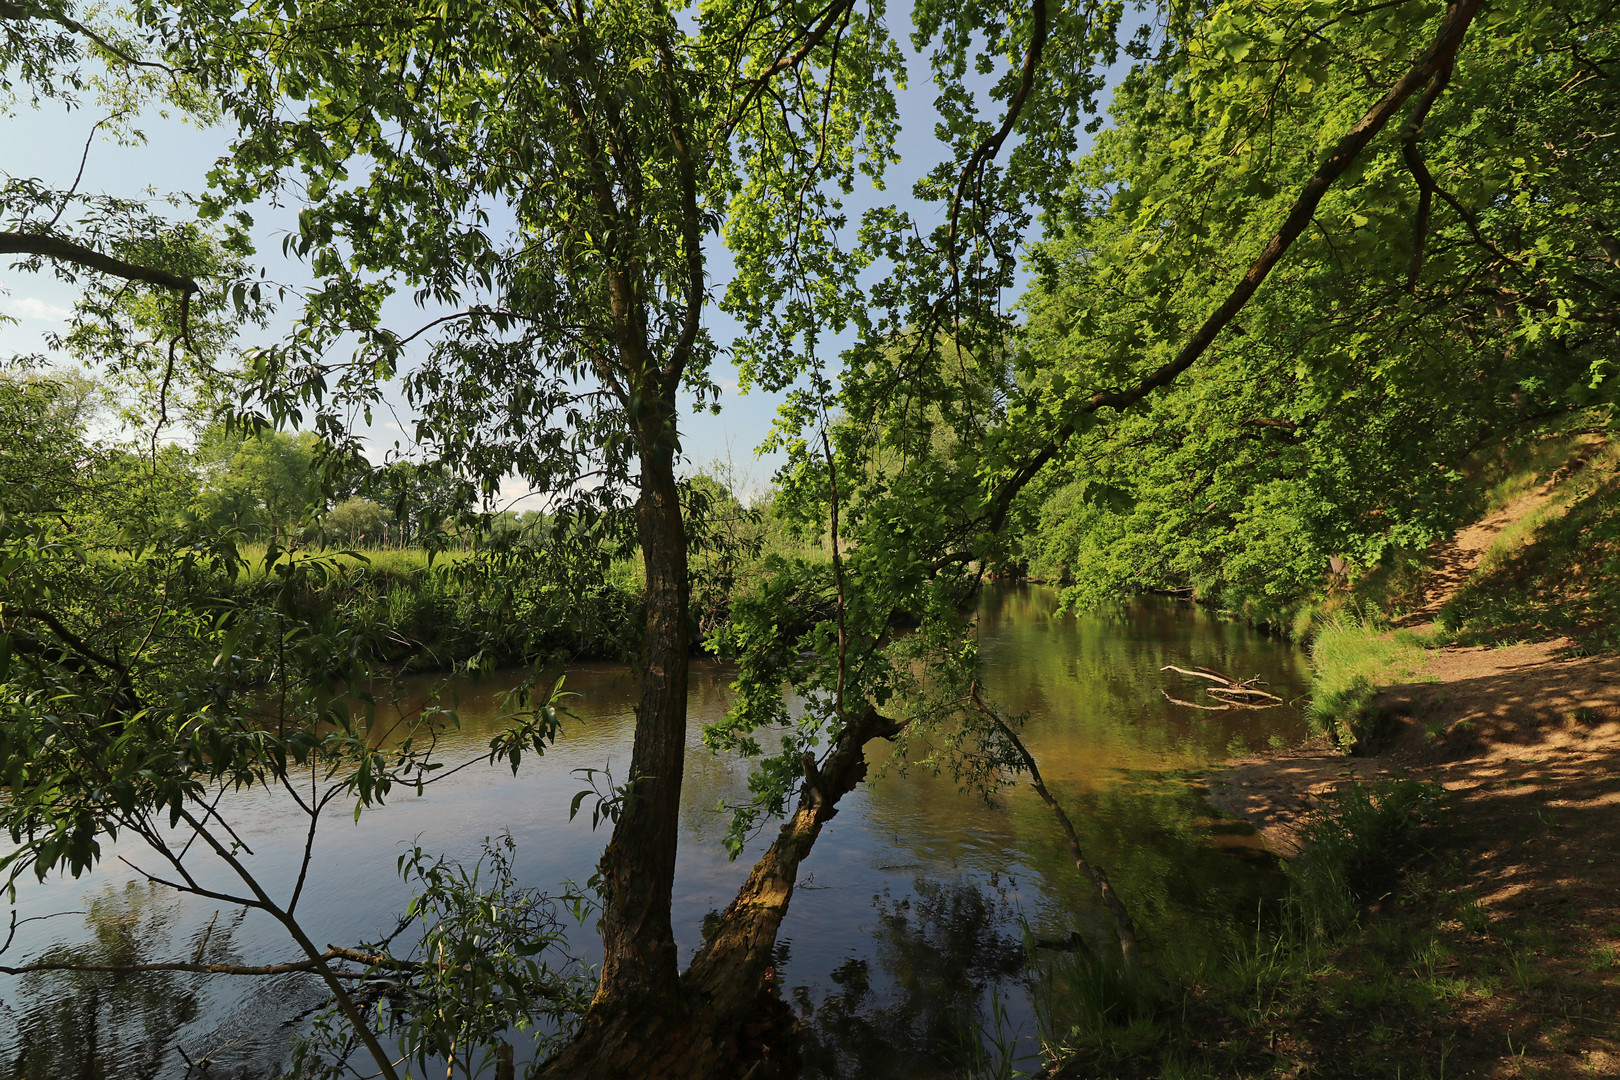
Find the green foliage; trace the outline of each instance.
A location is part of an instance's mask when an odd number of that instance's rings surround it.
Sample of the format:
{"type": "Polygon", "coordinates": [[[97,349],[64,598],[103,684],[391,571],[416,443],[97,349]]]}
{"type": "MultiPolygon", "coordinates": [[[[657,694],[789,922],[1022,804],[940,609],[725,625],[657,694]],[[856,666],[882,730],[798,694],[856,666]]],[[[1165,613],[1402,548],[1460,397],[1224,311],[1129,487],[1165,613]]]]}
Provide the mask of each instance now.
{"type": "MultiPolygon", "coordinates": [[[[204,280],[153,294],[98,282],[67,346],[107,357],[162,430],[172,382],[237,410],[193,501],[202,522],[178,522],[153,438],[151,500],[111,522],[131,539],[110,559],[45,496],[9,499],[0,526],[2,731],[13,871],[92,865],[97,831],[141,831],[158,811],[204,835],[203,799],[222,786],[285,786],[295,765],[362,810],[400,785],[430,783],[436,710],[399,744],[376,740],[371,661],[420,652],[431,628],[448,658],[476,667],[594,641],[646,648],[640,752],[604,863],[605,928],[659,926],[675,835],[687,644],[700,631],[739,653],[736,705],[709,745],[764,758],[730,842],[786,808],[795,790],[822,821],[832,805],[815,786],[817,754],[832,747],[845,788],[863,777],[869,735],[898,736],[896,757],[989,791],[1005,779],[969,700],[976,655],[965,615],[984,572],[1023,564],[1075,582],[1070,599],[1091,603],[1127,587],[1175,587],[1279,623],[1318,590],[1332,558],[1368,567],[1388,551],[1418,549],[1456,521],[1469,449],[1555,414],[1604,413],[1615,388],[1612,165],[1596,121],[1620,112],[1613,80],[1582,76],[1585,55],[1612,53],[1615,31],[1602,0],[1492,9],[1363,154],[1313,202],[1297,202],[1325,156],[1435,39],[1432,5],[1166,5],[1132,42],[1112,131],[1075,159],[1118,44],[1122,5],[918,4],[914,45],[929,52],[948,158],[916,187],[937,220],[882,206],[851,230],[843,198],[892,162],[902,61],[881,6],[838,1],[817,13],[716,0],[687,11],[631,0],[554,7],[293,0],[267,8],[206,0],[136,6],[133,24],[185,72],[174,94],[215,103],[238,127],[200,208],[208,226],[169,227],[139,206],[92,201],[73,234],[204,280]],[[395,464],[346,491],[391,509],[411,541],[433,552],[514,474],[554,499],[550,520],[480,534],[480,551],[409,577],[300,547],[297,526],[324,506],[312,459],[327,478],[357,455],[349,421],[376,408],[400,378],[435,468],[395,464]],[[744,382],[788,392],[772,445],[787,455],[773,515],[827,557],[766,556],[760,522],[711,478],[676,483],[681,394],[713,405],[705,243],[719,231],[737,268],[722,302],[745,326],[734,353],[744,382]],[[247,350],[245,391],[213,363],[236,329],[262,322],[270,298],[244,279],[246,205],[300,205],[287,245],[317,279],[280,343],[247,350]],[[1176,360],[1283,217],[1312,226],[1194,370],[1176,360]],[[1016,314],[1002,305],[1039,212],[1048,237],[1032,254],[1038,283],[1016,314]],[[432,321],[419,329],[386,325],[385,302],[407,289],[432,321]],[[616,563],[640,544],[647,618],[616,563]],[[226,523],[267,543],[252,576],[226,523]],[[836,384],[822,341],[853,331],[836,384]]],[[[78,30],[55,5],[4,23],[0,60],[43,93],[77,82],[78,30]]],[[[423,938],[462,951],[478,874],[416,861],[438,915],[423,938]]],[[[445,981],[423,991],[476,1006],[431,1039],[483,1039],[513,1020],[502,991],[445,981]]],[[[1327,661],[1366,627],[1321,634],[1323,708],[1358,709],[1370,679],[1361,660],[1327,661]]],[[[523,706],[492,759],[542,751],[557,722],[551,701],[523,706]]],[[[5,224],[34,229],[61,193],[7,182],[5,224]]],[[[1345,809],[1376,836],[1387,807],[1345,809]]],[[[371,1032],[329,981],[359,1039],[371,1032]]],[[[1273,979],[1257,951],[1253,985],[1273,979]]]]}
{"type": "Polygon", "coordinates": [[[195,510],[200,521],[214,528],[238,528],[247,536],[276,543],[297,534],[322,497],[313,466],[321,445],[312,434],[266,431],[238,440],[223,436],[203,446],[203,478],[195,510]]]}
{"type": "Polygon", "coordinates": [[[7,450],[0,458],[0,507],[8,514],[40,515],[94,499],[95,491],[83,482],[85,474],[94,468],[102,454],[86,441],[86,426],[93,407],[93,388],[83,381],[55,375],[43,376],[8,372],[0,380],[0,436],[7,450]]]}
{"type": "MultiPolygon", "coordinates": [[[[1131,414],[1070,439],[1059,465],[1024,496],[1031,572],[1073,582],[1070,601],[1090,605],[1124,588],[1181,588],[1255,618],[1283,624],[1327,583],[1330,556],[1365,569],[1395,550],[1419,550],[1475,512],[1464,471],[1480,444],[1612,399],[1615,301],[1603,232],[1618,215],[1606,157],[1574,130],[1619,106],[1610,83],[1577,91],[1583,60],[1551,60],[1552,49],[1613,50],[1614,31],[1603,16],[1576,16],[1560,30],[1528,9],[1512,9],[1471,28],[1448,86],[1422,124],[1418,150],[1439,189],[1420,212],[1420,191],[1397,132],[1383,138],[1323,200],[1309,230],[1199,369],[1131,414]],[[1532,175],[1538,196],[1516,195],[1532,175]]],[[[1116,125],[1078,167],[1061,217],[1034,261],[1041,271],[1019,342],[1020,408],[1062,413],[1098,387],[1123,385],[1172,355],[1210,305],[1210,294],[1253,253],[1331,141],[1364,110],[1368,75],[1398,71],[1426,32],[1427,11],[1405,7],[1327,17],[1307,3],[1174,12],[1157,55],[1134,66],[1114,101],[1116,125]]]]}
{"type": "MultiPolygon", "coordinates": [[[[0,863],[8,890],[26,875],[83,874],[97,865],[105,838],[139,843],[173,875],[170,886],[275,917],[304,949],[309,970],[324,977],[351,1034],[385,1065],[378,1039],[331,965],[355,959],[318,953],[294,917],[309,869],[309,848],[293,880],[262,881],[236,857],[239,842],[220,801],[231,792],[251,789],[286,794],[288,811],[304,815],[311,838],[326,808],[347,802],[356,816],[405,787],[420,792],[444,773],[438,735],[457,718],[443,706],[399,712],[371,660],[385,648],[372,627],[330,608],[318,619],[307,612],[311,597],[326,596],[345,571],[338,557],[267,546],[256,579],[239,585],[247,566],[231,539],[203,532],[168,533],[115,557],[87,548],[62,515],[10,512],[0,517],[0,772],[8,791],[0,822],[13,844],[0,863]],[[218,861],[224,882],[204,888],[192,874],[197,858],[218,861]]],[[[526,685],[515,694],[509,724],[491,741],[488,758],[517,765],[525,753],[542,753],[559,730],[554,697],[532,698],[526,685]]],[[[456,908],[425,927],[426,939],[452,940],[451,929],[487,909],[465,898],[478,874],[452,882],[443,867],[420,867],[433,903],[456,908]]],[[[462,999],[478,1013],[460,1015],[455,1030],[475,1034],[516,1011],[538,1016],[541,1009],[502,1005],[513,978],[539,978],[499,968],[479,971],[497,989],[462,999]]],[[[529,934],[536,916],[489,908],[493,940],[529,934]]],[[[411,1037],[430,1040],[438,1034],[410,1029],[411,1037]]],[[[464,995],[477,987],[465,981],[454,989],[464,995]]]]}
{"type": "MultiPolygon", "coordinates": [[[[100,850],[98,835],[142,830],[149,808],[164,808],[172,827],[187,811],[187,805],[215,785],[238,787],[260,784],[318,750],[354,767],[351,789],[363,804],[385,794],[391,781],[377,776],[377,761],[336,683],[358,673],[345,659],[348,642],[309,632],[266,648],[274,633],[276,607],[240,604],[210,596],[205,584],[210,572],[229,572],[237,557],[228,546],[156,555],[111,566],[87,560],[72,538],[41,524],[21,527],[10,517],[4,539],[7,590],[4,627],[11,652],[25,660],[7,671],[3,699],[3,769],[12,794],[3,821],[18,847],[1,863],[13,881],[24,868],[42,876],[59,867],[77,876],[92,866],[100,850]],[[246,689],[277,682],[301,690],[274,728],[267,731],[251,714],[224,707],[246,689]],[[289,660],[316,674],[312,679],[294,673],[289,660]],[[74,562],[72,581],[60,572],[74,562]]],[[[307,577],[331,571],[318,560],[295,560],[281,568],[282,600],[307,577]]]]}
{"type": "MultiPolygon", "coordinates": [[[[296,189],[303,209],[288,249],[307,259],[321,285],[302,308],[298,332],[252,358],[262,406],[280,420],[304,409],[322,438],[342,442],[344,410],[372,407],[389,377],[401,374],[419,420],[415,435],[437,457],[450,459],[488,496],[510,472],[567,499],[576,514],[618,505],[644,453],[677,448],[675,393],[684,386],[707,405],[717,390],[707,371],[715,347],[702,327],[704,237],[723,226],[742,268],[780,248],[783,236],[829,237],[838,219],[822,183],[848,186],[857,171],[880,174],[894,132],[891,78],[899,59],[876,11],[844,4],[834,32],[795,58],[774,109],[757,108],[774,59],[803,33],[797,18],[731,3],[710,3],[690,22],[654,3],[592,3],[576,13],[499,12],[480,4],[416,10],[352,0],[338,18],[328,4],[290,5],[244,15],[236,4],[143,7],[181,58],[242,128],[202,208],[218,220],[270,192],[296,189]],[[380,303],[397,287],[454,312],[427,340],[426,362],[403,371],[405,331],[383,326],[380,303]],[[326,347],[358,331],[358,358],[335,374],[326,367],[326,347]],[[515,220],[515,232],[489,226],[496,206],[515,220]]],[[[773,371],[791,359],[761,361],[773,371]]]]}
{"type": "Polygon", "coordinates": [[[380,539],[383,527],[391,521],[391,516],[385,508],[366,498],[352,497],[336,504],[323,517],[321,523],[323,531],[349,545],[360,543],[369,537],[374,541],[380,539]]]}
{"type": "MultiPolygon", "coordinates": [[[[1444,792],[1435,784],[1402,778],[1369,784],[1343,782],[1318,801],[1303,825],[1300,856],[1287,864],[1288,890],[1278,911],[1259,911],[1252,933],[1213,952],[1203,943],[1170,938],[1157,943],[1144,974],[1134,981],[1105,959],[1081,952],[1043,959],[1034,969],[1034,990],[1046,1053],[1059,1063],[1057,1075],[1164,1076],[1265,1075],[1276,1063],[1268,1034],[1320,1017],[1327,979],[1340,963],[1364,1000],[1382,1010],[1401,995],[1429,995],[1442,978],[1430,971],[1413,982],[1390,978],[1365,955],[1372,933],[1365,924],[1369,904],[1387,902],[1424,848],[1425,830],[1438,821],[1444,792]]],[[[1332,1006],[1340,1015],[1351,1011],[1340,1001],[1332,1006]]]]}
{"type": "Polygon", "coordinates": [[[1125,970],[1111,950],[1105,956],[1083,947],[1030,960],[1039,1037],[1052,1058],[1060,1059],[1080,1047],[1108,1058],[1135,1057],[1164,1041],[1159,1012],[1164,1004],[1163,990],[1147,972],[1125,970]]]}
{"type": "MultiPolygon", "coordinates": [[[[556,911],[558,901],[578,905],[584,899],[570,894],[557,899],[518,884],[514,868],[516,845],[509,834],[484,840],[482,854],[471,867],[430,855],[417,845],[398,858],[401,877],[417,888],[395,937],[408,934],[414,941],[404,956],[394,957],[387,941],[367,945],[358,950],[371,956],[370,973],[390,990],[378,1005],[378,1027],[398,1039],[423,1075],[438,1063],[457,1063],[472,1077],[491,1071],[505,1032],[521,1032],[533,1036],[542,1055],[565,1042],[590,1002],[590,974],[565,952],[565,928],[556,911]]],[[[348,1076],[344,1062],[354,1048],[354,1037],[332,1009],[315,1019],[310,1037],[294,1041],[292,1077],[348,1076]]]]}

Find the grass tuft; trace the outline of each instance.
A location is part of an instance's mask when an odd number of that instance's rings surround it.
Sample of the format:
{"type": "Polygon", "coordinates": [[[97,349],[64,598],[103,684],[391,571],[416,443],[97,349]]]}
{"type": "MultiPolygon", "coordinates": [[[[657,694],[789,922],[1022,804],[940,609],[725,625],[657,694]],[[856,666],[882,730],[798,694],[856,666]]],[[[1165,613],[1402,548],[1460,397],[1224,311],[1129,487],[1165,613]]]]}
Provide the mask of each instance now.
{"type": "Polygon", "coordinates": [[[1311,649],[1314,672],[1312,699],[1305,712],[1313,727],[1353,754],[1373,752],[1382,733],[1383,718],[1374,705],[1380,687],[1391,683],[1423,679],[1426,659],[1421,637],[1407,632],[1388,633],[1375,620],[1341,614],[1329,618],[1318,631],[1311,649]]]}

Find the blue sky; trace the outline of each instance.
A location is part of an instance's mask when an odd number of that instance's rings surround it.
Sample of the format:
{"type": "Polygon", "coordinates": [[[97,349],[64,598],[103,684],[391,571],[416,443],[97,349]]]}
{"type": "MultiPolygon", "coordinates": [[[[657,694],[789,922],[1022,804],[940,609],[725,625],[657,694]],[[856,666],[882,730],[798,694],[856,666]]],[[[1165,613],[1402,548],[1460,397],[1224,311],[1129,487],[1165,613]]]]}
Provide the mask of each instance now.
{"type": "MultiPolygon", "coordinates": [[[[230,132],[224,128],[201,129],[177,118],[148,114],[139,123],[147,138],[145,145],[125,146],[99,135],[92,141],[81,189],[125,197],[203,190],[207,170],[228,148],[230,132]]],[[[779,461],[755,454],[773,420],[781,397],[759,391],[739,393],[734,369],[723,357],[713,375],[723,388],[721,414],[687,413],[681,425],[689,470],[727,461],[744,486],[758,491],[767,484],[779,461]]],[[[924,56],[910,52],[909,16],[895,13],[891,25],[908,51],[909,86],[898,93],[903,128],[898,148],[902,160],[888,171],[885,191],[859,188],[846,202],[852,224],[866,208],[893,202],[919,216],[925,230],[939,212],[921,207],[910,197],[912,183],[941,160],[941,147],[933,140],[935,91],[924,56]]],[[[14,176],[39,178],[60,189],[71,184],[98,113],[89,108],[70,112],[50,103],[40,110],[19,105],[14,116],[0,118],[0,169],[14,176]]],[[[47,351],[42,336],[63,326],[76,291],[47,274],[28,274],[0,267],[0,312],[17,320],[15,325],[0,324],[0,356],[47,351]]],[[[273,279],[300,285],[310,280],[300,264],[282,259],[280,237],[295,224],[294,209],[264,209],[256,214],[257,261],[273,279]]],[[[395,418],[380,413],[366,435],[377,459],[412,423],[401,398],[395,395],[395,418]]],[[[731,273],[729,257],[716,237],[709,252],[711,295],[719,297],[731,273]]],[[[706,317],[711,334],[723,347],[736,336],[738,325],[712,305],[706,317]]],[[[401,298],[396,309],[401,327],[429,318],[401,298]]],[[[514,500],[523,494],[515,481],[503,493],[514,500]]],[[[272,341],[279,328],[273,325],[263,336],[272,341]]],[[[845,342],[827,342],[835,350],[845,342]]]]}

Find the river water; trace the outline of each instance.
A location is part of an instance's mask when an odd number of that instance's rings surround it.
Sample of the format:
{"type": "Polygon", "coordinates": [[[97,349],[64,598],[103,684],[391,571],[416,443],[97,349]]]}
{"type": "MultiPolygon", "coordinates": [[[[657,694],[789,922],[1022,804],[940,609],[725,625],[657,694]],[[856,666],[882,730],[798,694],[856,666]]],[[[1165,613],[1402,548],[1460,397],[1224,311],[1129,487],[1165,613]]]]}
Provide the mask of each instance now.
{"type": "MultiPolygon", "coordinates": [[[[1071,862],[1056,820],[1025,785],[1004,789],[988,801],[940,776],[883,774],[848,796],[806,862],[778,943],[778,985],[803,1024],[806,1077],[942,1077],[963,1075],[967,1040],[1012,1056],[1029,1072],[1039,1053],[1038,1000],[1062,999],[1025,964],[1025,936],[1107,940],[1111,924],[1071,862]]],[[[1039,585],[990,589],[979,610],[982,687],[1006,712],[1029,714],[1024,736],[1094,862],[1104,866],[1138,923],[1145,950],[1227,950],[1253,931],[1258,912],[1281,891],[1281,874],[1246,826],[1221,818],[1188,775],[1230,755],[1302,735],[1303,719],[1292,706],[1257,712],[1198,712],[1167,703],[1160,689],[1188,698],[1197,687],[1160,667],[1206,665],[1239,676],[1259,675],[1290,701],[1302,693],[1308,674],[1298,650],[1181,602],[1150,597],[1079,617],[1054,615],[1056,593],[1039,585]]],[[[582,769],[628,765],[635,683],[623,666],[585,664],[567,673],[573,715],[555,748],[518,770],[477,764],[417,795],[402,794],[356,820],[341,811],[323,821],[300,914],[316,943],[353,943],[381,937],[410,900],[396,861],[411,843],[471,863],[486,837],[511,832],[522,883],[543,888],[587,880],[606,837],[586,812],[567,820],[582,769]]],[[[82,973],[0,977],[0,1075],[40,1079],[112,1076],[134,1078],[205,1075],[211,1078],[275,1076],[320,996],[310,978],[82,973]]],[[[297,958],[279,926],[149,884],[134,868],[158,869],[132,845],[110,843],[94,875],[18,884],[15,940],[0,963],[62,959],[95,962],[189,960],[204,946],[210,959],[253,965],[297,958]]],[[[747,766],[704,750],[698,729],[726,711],[731,672],[720,662],[694,664],[690,707],[691,729],[672,920],[685,957],[698,946],[705,917],[725,907],[751,860],[728,861],[722,843],[729,822],[716,805],[746,793],[747,766]]],[[[223,805],[261,879],[290,884],[304,840],[302,815],[281,794],[249,791],[223,805]]],[[[443,744],[445,760],[477,757],[497,725],[499,697],[512,680],[496,678],[448,689],[461,723],[443,744]]],[[[598,947],[590,931],[576,931],[571,946],[588,963],[598,947]]]]}

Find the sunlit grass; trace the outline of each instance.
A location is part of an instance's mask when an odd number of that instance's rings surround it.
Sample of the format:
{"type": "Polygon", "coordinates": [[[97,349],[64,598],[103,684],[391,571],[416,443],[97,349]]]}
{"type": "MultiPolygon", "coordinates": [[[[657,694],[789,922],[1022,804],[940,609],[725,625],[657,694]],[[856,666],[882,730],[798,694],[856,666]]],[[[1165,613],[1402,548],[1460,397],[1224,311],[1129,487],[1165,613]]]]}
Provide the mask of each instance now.
{"type": "Polygon", "coordinates": [[[1620,648],[1620,514],[1620,449],[1606,444],[1590,461],[1558,486],[1545,504],[1503,530],[1484,555],[1476,572],[1441,610],[1439,619],[1450,640],[1471,644],[1501,644],[1566,634],[1576,639],[1578,651],[1595,652],[1620,648]]]}
{"type": "Polygon", "coordinates": [[[1392,632],[1382,629],[1375,621],[1342,613],[1326,620],[1319,628],[1311,646],[1314,673],[1312,699],[1306,711],[1309,721],[1320,730],[1334,735],[1346,747],[1367,738],[1374,720],[1373,703],[1380,689],[1388,684],[1432,678],[1424,673],[1427,661],[1423,638],[1409,632],[1392,632]]]}

